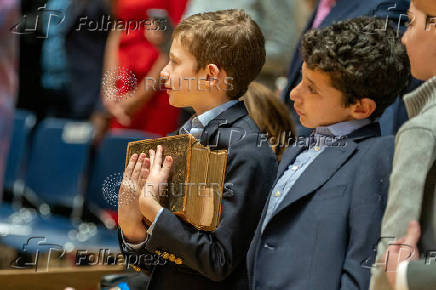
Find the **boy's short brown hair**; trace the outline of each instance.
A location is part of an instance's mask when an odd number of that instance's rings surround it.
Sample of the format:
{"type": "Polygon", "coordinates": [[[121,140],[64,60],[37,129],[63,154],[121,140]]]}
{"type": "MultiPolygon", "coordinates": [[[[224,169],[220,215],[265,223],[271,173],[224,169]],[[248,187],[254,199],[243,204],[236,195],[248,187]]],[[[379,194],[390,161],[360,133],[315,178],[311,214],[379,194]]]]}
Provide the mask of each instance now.
{"type": "Polygon", "coordinates": [[[265,62],[266,53],[265,50],[265,39],[258,25],[242,10],[232,9],[196,14],[191,16],[181,21],[174,30],[173,39],[179,38],[182,44],[197,60],[196,72],[212,63],[225,70],[229,79],[227,92],[227,96],[231,99],[236,99],[242,96],[246,92],[250,82],[254,80],[261,70],[265,62]]]}

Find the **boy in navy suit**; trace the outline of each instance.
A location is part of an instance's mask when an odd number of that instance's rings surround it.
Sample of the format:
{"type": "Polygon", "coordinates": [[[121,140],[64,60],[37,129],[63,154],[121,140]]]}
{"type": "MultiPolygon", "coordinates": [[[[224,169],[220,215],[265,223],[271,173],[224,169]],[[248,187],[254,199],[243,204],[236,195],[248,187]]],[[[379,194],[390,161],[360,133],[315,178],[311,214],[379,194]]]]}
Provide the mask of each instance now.
{"type": "MultiPolygon", "coordinates": [[[[388,18],[392,20],[402,32],[405,30],[405,23],[407,20],[407,10],[409,6],[409,0],[367,0],[363,1],[359,0],[316,0],[317,4],[303,31],[304,33],[313,28],[320,28],[329,26],[338,21],[342,21],[363,16],[375,17],[384,19],[388,18]]],[[[303,61],[301,54],[301,39],[293,53],[293,57],[288,70],[288,84],[286,89],[284,89],[281,97],[283,101],[291,107],[292,115],[296,122],[296,127],[297,135],[304,136],[310,135],[311,129],[302,126],[298,120],[298,116],[293,108],[293,102],[289,98],[290,91],[297,86],[301,79],[301,68],[303,61]]],[[[393,104],[386,109],[379,122],[382,130],[382,136],[387,135],[395,134],[399,128],[408,118],[402,99],[399,96],[393,104]]],[[[407,90],[413,90],[421,83],[415,79],[407,90]]]]}
{"type": "MultiPolygon", "coordinates": [[[[277,171],[277,162],[271,147],[266,143],[258,143],[260,130],[248,114],[243,101],[238,100],[246,91],[250,83],[260,71],[265,61],[265,43],[263,35],[256,23],[243,10],[226,10],[193,15],[181,21],[174,31],[169,63],[161,73],[169,93],[169,104],[178,107],[192,107],[197,114],[181,128],[179,133],[190,133],[199,140],[201,144],[210,146],[210,150],[227,149],[228,155],[220,223],[214,232],[199,231],[191,225],[182,221],[169,210],[161,207],[154,197],[157,193],[160,184],[167,182],[169,170],[172,164],[172,158],[164,153],[161,146],[156,151],[151,151],[148,159],[145,154],[133,155],[125,171],[123,184],[134,184],[139,190],[133,192],[133,202],[119,202],[120,245],[123,252],[145,258],[139,265],[150,271],[150,283],[143,287],[148,289],[195,290],[249,289],[245,261],[250,242],[277,171]],[[151,223],[146,226],[142,222],[144,218],[151,223]]],[[[129,186],[122,185],[118,200],[130,200],[129,186]]]]}
{"type": "Polygon", "coordinates": [[[302,68],[302,81],[291,91],[290,96],[302,124],[306,127],[314,129],[312,135],[304,143],[299,140],[284,153],[273,188],[263,212],[247,257],[250,289],[311,289],[368,289],[371,267],[365,261],[373,256],[373,249],[379,237],[380,223],[385,206],[389,175],[392,167],[393,137],[380,137],[380,128],[377,119],[407,84],[409,73],[409,64],[406,52],[391,26],[385,27],[386,21],[368,17],[339,22],[329,27],[310,31],[303,37],[302,48],[304,62],[302,68]]]}

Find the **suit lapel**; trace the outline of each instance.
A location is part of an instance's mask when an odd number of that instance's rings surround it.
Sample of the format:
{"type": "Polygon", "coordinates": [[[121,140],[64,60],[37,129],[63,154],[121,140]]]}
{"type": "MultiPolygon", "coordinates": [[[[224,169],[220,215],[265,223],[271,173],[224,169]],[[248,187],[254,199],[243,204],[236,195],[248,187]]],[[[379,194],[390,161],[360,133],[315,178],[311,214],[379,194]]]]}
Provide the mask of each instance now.
{"type": "MultiPolygon", "coordinates": [[[[302,146],[298,146],[294,144],[293,146],[288,148],[285,152],[281,161],[279,164],[277,175],[275,180],[272,185],[271,190],[274,188],[278,180],[289,166],[290,164],[294,163],[294,162],[296,158],[306,147],[302,146]]],[[[268,205],[271,198],[271,192],[269,192],[263,211],[262,210],[260,221],[256,230],[256,231],[255,235],[259,235],[260,233],[261,226],[263,223],[267,210],[267,205],[268,205]]]]}
{"type": "Polygon", "coordinates": [[[294,144],[292,146],[288,148],[284,154],[280,163],[279,163],[277,175],[274,184],[273,182],[273,187],[274,187],[278,180],[283,174],[290,164],[294,163],[294,162],[296,158],[301,152],[307,148],[308,147],[301,146],[294,144]]]}
{"type": "Polygon", "coordinates": [[[357,144],[353,142],[349,142],[343,147],[339,146],[335,147],[331,146],[325,148],[323,152],[318,156],[313,161],[296,181],[294,185],[287,194],[285,198],[276,210],[275,215],[285,208],[291,205],[291,204],[315,191],[322,186],[337,172],[353,153],[357,147],[357,144]]]}
{"type": "MultiPolygon", "coordinates": [[[[273,216],[277,215],[280,211],[289,206],[298,200],[310,194],[318,189],[326,183],[343,165],[347,161],[357,148],[357,142],[368,138],[380,136],[380,128],[379,123],[375,122],[369,124],[366,126],[355,131],[343,139],[332,145],[325,148],[325,150],[311,163],[297,180],[275,212],[273,216]]],[[[295,159],[297,155],[291,154],[292,159],[290,161],[292,163],[295,159]]],[[[289,165],[284,168],[280,168],[283,172],[289,165]]]]}

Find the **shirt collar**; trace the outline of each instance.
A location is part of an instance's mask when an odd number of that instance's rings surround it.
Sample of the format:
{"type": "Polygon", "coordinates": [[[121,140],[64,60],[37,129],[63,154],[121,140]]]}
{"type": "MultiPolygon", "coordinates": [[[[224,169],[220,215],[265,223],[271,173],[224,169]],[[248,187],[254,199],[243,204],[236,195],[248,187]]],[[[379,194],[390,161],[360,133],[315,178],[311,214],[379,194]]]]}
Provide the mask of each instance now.
{"type": "Polygon", "coordinates": [[[239,102],[237,101],[239,100],[231,100],[203,113],[197,117],[201,124],[205,127],[214,119],[223,112],[227,110],[229,108],[239,102]]]}
{"type": "Polygon", "coordinates": [[[194,116],[189,119],[182,127],[185,131],[189,132],[192,128],[192,122],[194,118],[198,118],[196,119],[201,123],[203,127],[205,127],[214,119],[223,112],[230,108],[232,106],[239,102],[237,101],[239,100],[230,100],[203,113],[198,116],[194,116]]]}
{"type": "Polygon", "coordinates": [[[363,127],[371,123],[371,120],[367,119],[363,119],[359,120],[354,120],[343,122],[336,123],[329,126],[319,127],[317,127],[314,131],[315,134],[327,136],[332,136],[339,137],[348,135],[354,131],[363,127]]]}

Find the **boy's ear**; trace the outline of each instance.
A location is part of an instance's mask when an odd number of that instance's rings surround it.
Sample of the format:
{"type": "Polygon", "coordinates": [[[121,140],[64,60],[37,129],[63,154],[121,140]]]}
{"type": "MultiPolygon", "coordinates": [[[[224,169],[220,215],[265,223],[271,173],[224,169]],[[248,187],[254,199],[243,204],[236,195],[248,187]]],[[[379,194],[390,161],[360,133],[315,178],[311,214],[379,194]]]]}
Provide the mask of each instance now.
{"type": "Polygon", "coordinates": [[[363,98],[358,100],[357,100],[355,104],[351,105],[352,109],[351,114],[354,119],[364,119],[369,118],[376,109],[376,103],[374,100],[367,98],[363,98]]]}
{"type": "Polygon", "coordinates": [[[219,81],[219,79],[218,81],[221,72],[217,65],[213,64],[208,64],[206,70],[207,75],[206,78],[206,86],[210,88],[216,86],[219,81]]]}

